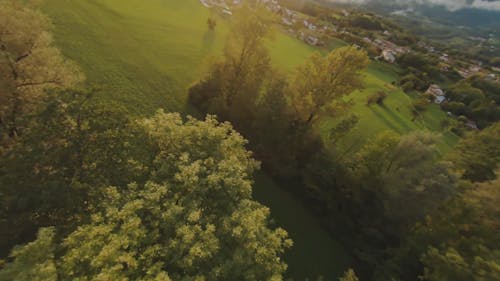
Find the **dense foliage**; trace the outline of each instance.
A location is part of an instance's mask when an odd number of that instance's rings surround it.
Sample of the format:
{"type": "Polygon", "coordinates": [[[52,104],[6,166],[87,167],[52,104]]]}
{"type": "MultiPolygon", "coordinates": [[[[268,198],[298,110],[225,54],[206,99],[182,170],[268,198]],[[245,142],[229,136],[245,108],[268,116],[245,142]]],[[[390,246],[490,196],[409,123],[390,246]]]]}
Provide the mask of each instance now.
{"type": "Polygon", "coordinates": [[[459,81],[447,89],[447,98],[450,100],[442,105],[443,109],[449,111],[458,116],[465,116],[476,122],[480,128],[484,128],[500,120],[500,83],[495,81],[489,81],[477,76],[469,79],[459,81]]]}
{"type": "MultiPolygon", "coordinates": [[[[425,251],[412,255],[413,260],[403,265],[404,258],[397,255],[406,248],[400,246],[415,233],[414,227],[444,207],[443,203],[462,194],[460,177],[477,181],[480,177],[494,178],[498,153],[493,147],[497,142],[495,129],[484,130],[485,136],[472,134],[457,151],[456,155],[461,156],[456,166],[451,162],[441,160],[436,145],[436,136],[425,132],[417,132],[404,136],[393,133],[384,133],[370,141],[355,155],[347,155],[336,149],[336,142],[356,125],[358,118],[350,113],[350,103],[345,97],[361,87],[359,71],[367,64],[366,55],[350,47],[337,49],[326,56],[314,55],[289,78],[283,76],[270,67],[270,59],[263,44],[248,49],[246,42],[235,36],[228,39],[233,52],[250,56],[249,50],[255,50],[252,63],[237,59],[246,57],[228,53],[213,65],[207,76],[190,89],[190,101],[203,112],[214,113],[232,122],[251,142],[251,146],[267,171],[275,175],[293,191],[304,196],[324,222],[325,226],[350,245],[359,265],[358,271],[369,280],[390,280],[398,277],[402,271],[411,281],[421,276],[427,280],[436,280],[430,273],[435,266],[425,261],[429,255],[425,251]],[[316,122],[325,116],[335,117],[340,120],[327,139],[317,136],[315,128],[316,122]],[[489,167],[481,170],[473,159],[483,159],[490,157],[481,167],[489,167]],[[468,146],[475,139],[482,139],[483,143],[475,149],[468,146]],[[232,103],[229,107],[227,100],[245,99],[242,104],[232,103]],[[239,75],[238,84],[233,83],[235,74],[239,75]],[[236,63],[238,72],[232,71],[228,72],[236,63]],[[481,176],[472,178],[473,169],[481,176]],[[227,84],[235,86],[230,89],[227,84]],[[254,73],[266,74],[258,76],[254,73]]],[[[417,54],[408,54],[401,59],[408,72],[401,82],[409,85],[408,90],[426,90],[432,81],[430,77],[439,72],[433,59],[417,54]]],[[[425,98],[415,100],[413,109],[417,115],[431,102],[425,98]]],[[[385,93],[374,93],[367,102],[383,104],[385,93]]],[[[234,24],[233,34],[245,33],[240,24],[234,24]]],[[[263,26],[261,19],[252,17],[249,24],[263,26]]],[[[256,38],[249,42],[259,42],[262,34],[253,34],[256,38]]],[[[348,280],[355,280],[353,276],[347,275],[348,280]]]]}
{"type": "Polygon", "coordinates": [[[50,22],[48,18],[36,10],[24,5],[19,1],[5,1],[0,1],[0,85],[2,89],[0,93],[0,137],[14,137],[19,132],[18,119],[35,107],[47,88],[67,87],[74,85],[82,80],[82,76],[75,64],[64,58],[58,49],[52,46],[52,38],[49,30],[50,22]]]}
{"type": "MultiPolygon", "coordinates": [[[[53,229],[42,229],[36,241],[12,252],[14,263],[7,265],[2,275],[22,278],[26,275],[41,274],[39,270],[57,270],[57,280],[125,279],[132,280],[253,280],[280,280],[286,266],[279,257],[292,244],[284,230],[268,228],[269,210],[253,200],[250,176],[259,165],[244,148],[246,141],[227,124],[221,124],[211,117],[202,122],[191,118],[185,124],[178,114],[167,114],[160,111],[154,117],[140,121],[140,129],[152,156],[151,161],[137,161],[132,158],[118,159],[119,151],[129,151],[130,138],[121,135],[128,131],[113,124],[108,125],[103,117],[93,114],[81,120],[89,132],[94,121],[107,129],[89,139],[79,138],[80,145],[93,151],[83,152],[85,162],[68,163],[62,160],[82,160],[72,154],[79,150],[69,145],[77,145],[68,141],[68,149],[43,157],[57,162],[47,163],[16,157],[16,161],[29,165],[26,169],[33,171],[32,164],[42,170],[36,179],[26,178],[27,186],[23,189],[15,189],[16,183],[6,182],[1,191],[11,195],[3,198],[3,206],[16,206],[22,194],[31,194],[36,201],[24,206],[26,220],[20,225],[31,228],[48,225],[58,225],[60,237],[68,234],[61,243],[54,241],[53,229]],[[93,147],[94,144],[117,149],[112,155],[105,155],[109,151],[93,147]],[[39,256],[25,257],[32,248],[39,252],[39,256]],[[106,145],[107,135],[115,137],[112,144],[106,145]],[[54,176],[44,175],[42,168],[50,169],[54,176]],[[130,164],[139,171],[125,169],[130,164]],[[105,159],[119,165],[107,165],[105,159]],[[114,180],[112,172],[117,172],[119,177],[114,180]],[[146,181],[140,176],[147,173],[146,181]],[[66,167],[69,174],[66,179],[66,167]],[[42,195],[36,189],[42,189],[42,195]]],[[[13,207],[1,210],[6,222],[13,223],[22,211],[13,207]]],[[[19,226],[7,226],[3,230],[20,231],[19,226]]],[[[58,136],[52,131],[47,131],[54,141],[58,136]]],[[[16,176],[15,171],[9,171],[5,177],[16,176]]],[[[59,116],[59,122],[71,116],[59,116]]],[[[48,276],[45,280],[55,280],[48,276]]]]}
{"type": "MultiPolygon", "coordinates": [[[[283,280],[286,275],[285,251],[293,244],[284,229],[272,227],[269,209],[252,199],[252,176],[262,163],[264,170],[302,199],[327,229],[347,245],[355,259],[355,271],[347,270],[340,281],[372,280],[479,281],[500,280],[500,183],[498,177],[500,157],[500,124],[498,120],[498,84],[475,76],[451,86],[447,93],[449,101],[442,105],[465,121],[475,119],[483,130],[469,130],[453,152],[443,158],[436,144],[437,136],[428,132],[414,132],[404,135],[389,131],[374,136],[356,151],[340,149],[339,141],[356,126],[359,119],[352,111],[350,97],[363,87],[362,71],[370,63],[366,52],[353,47],[339,48],[325,55],[315,54],[288,76],[273,68],[266,42],[271,36],[271,16],[257,5],[243,8],[236,16],[222,57],[214,59],[205,75],[189,89],[189,102],[208,117],[201,120],[159,110],[153,116],[137,119],[121,108],[96,102],[97,89],[75,89],[81,78],[77,68],[52,46],[48,30],[50,24],[45,16],[19,1],[0,1],[0,54],[6,58],[0,61],[0,83],[2,107],[0,111],[0,251],[0,280],[197,280],[283,280]],[[321,121],[325,116],[336,122],[326,134],[318,134],[321,121]]],[[[435,77],[436,68],[433,58],[411,53],[400,58],[406,73],[400,82],[407,91],[425,90],[435,77]]],[[[355,22],[363,28],[378,29],[388,24],[375,17],[356,15],[355,22]]],[[[387,95],[384,91],[369,95],[367,106],[383,105],[387,95]]],[[[415,100],[412,110],[418,115],[430,101],[423,97],[415,100]]],[[[328,18],[316,5],[304,5],[301,9],[328,18]]],[[[207,22],[209,30],[216,28],[215,19],[207,22]]],[[[413,38],[399,38],[410,43],[413,38]]]]}

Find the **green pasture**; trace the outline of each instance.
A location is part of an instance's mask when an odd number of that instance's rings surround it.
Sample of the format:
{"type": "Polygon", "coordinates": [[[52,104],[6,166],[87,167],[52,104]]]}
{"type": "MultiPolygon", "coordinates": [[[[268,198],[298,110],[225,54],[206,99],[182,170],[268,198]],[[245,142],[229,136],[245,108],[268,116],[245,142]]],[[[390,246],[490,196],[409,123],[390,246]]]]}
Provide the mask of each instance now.
{"type": "Polygon", "coordinates": [[[209,10],[202,7],[198,0],[172,1],[150,0],[146,2],[139,0],[84,0],[80,1],[58,0],[45,1],[44,10],[52,19],[55,25],[55,41],[65,55],[78,63],[87,75],[88,82],[96,84],[102,88],[101,99],[108,102],[115,102],[138,114],[150,113],[161,107],[174,111],[186,112],[186,88],[199,77],[206,60],[210,55],[221,53],[227,31],[227,24],[219,24],[215,32],[208,31],[206,22],[210,14],[209,10]]]}

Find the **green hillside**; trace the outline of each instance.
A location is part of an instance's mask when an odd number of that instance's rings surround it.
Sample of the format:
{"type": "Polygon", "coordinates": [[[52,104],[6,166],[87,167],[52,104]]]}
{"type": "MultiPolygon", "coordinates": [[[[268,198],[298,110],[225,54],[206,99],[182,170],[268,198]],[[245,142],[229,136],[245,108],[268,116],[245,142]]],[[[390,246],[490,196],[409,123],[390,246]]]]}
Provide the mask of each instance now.
{"type": "MultiPolygon", "coordinates": [[[[199,77],[209,57],[220,54],[224,44],[228,28],[226,20],[220,19],[215,32],[208,31],[206,21],[211,12],[195,0],[181,1],[169,1],[151,0],[147,5],[137,0],[118,1],[114,0],[97,1],[93,0],[77,1],[50,0],[45,3],[44,9],[51,17],[55,24],[55,38],[65,55],[79,63],[84,70],[90,83],[94,83],[102,87],[102,100],[115,102],[138,114],[151,112],[160,107],[174,111],[191,112],[186,105],[186,88],[199,77]]],[[[397,80],[397,73],[391,68],[381,64],[373,64],[366,73],[366,90],[352,96],[356,103],[355,110],[361,118],[357,131],[353,133],[348,142],[370,136],[384,130],[393,130],[400,133],[404,133],[417,129],[429,129],[440,132],[440,121],[446,117],[444,113],[432,107],[424,116],[423,120],[411,121],[412,117],[408,109],[411,99],[400,90],[389,86],[390,82],[397,80]],[[382,89],[390,94],[386,107],[365,107],[366,95],[382,89]]],[[[275,64],[290,71],[305,60],[316,49],[284,34],[277,33],[275,40],[269,44],[275,64]]],[[[441,149],[445,151],[458,140],[456,136],[446,133],[441,143],[441,149]]],[[[326,132],[332,123],[327,120],[321,128],[326,132]]]]}
{"type": "Polygon", "coordinates": [[[95,83],[102,87],[102,99],[119,103],[135,113],[149,113],[161,107],[174,111],[185,111],[185,88],[198,77],[205,58],[220,51],[223,47],[226,25],[220,23],[215,33],[208,31],[206,23],[209,11],[203,8],[198,1],[169,1],[151,0],[146,5],[143,1],[135,0],[120,1],[116,0],[106,0],[102,1],[90,0],[80,1],[53,0],[44,2],[44,10],[52,19],[55,25],[54,33],[56,42],[66,56],[76,61],[83,69],[90,83],[95,83]]]}
{"type": "MultiPolygon", "coordinates": [[[[65,55],[78,63],[86,73],[88,82],[101,88],[100,100],[127,108],[131,113],[142,115],[151,113],[160,107],[173,111],[196,114],[186,103],[186,89],[199,78],[207,61],[211,56],[220,54],[224,45],[228,27],[227,21],[219,18],[215,32],[208,31],[206,21],[211,13],[196,0],[150,0],[146,1],[132,0],[46,0],[42,9],[53,19],[55,41],[65,55]]],[[[256,198],[271,208],[276,224],[287,229],[296,244],[287,257],[291,275],[300,280],[319,272],[330,278],[335,278],[349,265],[350,257],[335,240],[319,226],[301,204],[277,187],[269,178],[261,176],[256,187],[256,198]]],[[[414,122],[408,107],[412,99],[389,83],[397,79],[397,70],[382,64],[373,64],[366,73],[366,89],[352,96],[356,103],[354,109],[361,119],[358,126],[342,145],[346,147],[360,146],[362,142],[377,133],[388,129],[401,133],[425,128],[440,132],[439,123],[447,115],[436,107],[431,107],[422,120],[414,122]],[[385,107],[375,106],[369,107],[365,105],[367,95],[381,89],[390,94],[385,107]]],[[[290,72],[316,50],[298,40],[278,32],[274,41],[269,43],[275,64],[290,72]]],[[[440,144],[443,152],[457,141],[457,137],[446,133],[440,144]]],[[[326,134],[335,121],[325,119],[320,128],[326,134]]]]}

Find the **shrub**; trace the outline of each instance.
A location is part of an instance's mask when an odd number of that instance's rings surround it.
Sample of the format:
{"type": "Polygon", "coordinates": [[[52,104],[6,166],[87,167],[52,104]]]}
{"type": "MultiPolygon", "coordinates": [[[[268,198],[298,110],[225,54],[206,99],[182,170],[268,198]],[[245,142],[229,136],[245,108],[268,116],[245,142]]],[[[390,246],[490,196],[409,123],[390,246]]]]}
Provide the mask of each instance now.
{"type": "Polygon", "coordinates": [[[388,94],[383,91],[378,91],[378,92],[371,94],[367,99],[367,104],[368,106],[374,104],[372,103],[376,103],[379,105],[383,105],[384,101],[388,96],[388,94]]]}

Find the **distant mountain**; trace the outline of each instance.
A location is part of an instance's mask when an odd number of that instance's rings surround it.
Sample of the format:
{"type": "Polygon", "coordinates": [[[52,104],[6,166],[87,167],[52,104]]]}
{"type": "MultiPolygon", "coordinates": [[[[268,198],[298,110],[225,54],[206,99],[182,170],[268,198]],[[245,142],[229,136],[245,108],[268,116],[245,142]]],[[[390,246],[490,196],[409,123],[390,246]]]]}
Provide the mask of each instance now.
{"type": "Polygon", "coordinates": [[[437,6],[419,5],[419,6],[408,8],[408,7],[404,10],[394,10],[390,13],[396,13],[399,11],[404,11],[410,15],[414,15],[428,18],[434,21],[447,25],[473,27],[485,27],[489,28],[500,27],[500,11],[476,9],[474,8],[464,8],[459,10],[453,11],[441,6],[437,6]]]}
{"type": "Polygon", "coordinates": [[[406,16],[412,16],[425,17],[442,24],[456,26],[464,26],[473,28],[477,27],[492,28],[500,28],[500,11],[495,3],[500,3],[500,0],[448,0],[387,0],[354,0],[350,1],[344,0],[316,0],[316,2],[329,3],[334,5],[351,6],[372,11],[383,14],[394,14],[406,16]],[[479,9],[480,5],[473,6],[473,3],[490,3],[490,5],[496,5],[494,9],[479,9]]]}

